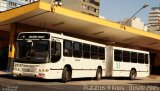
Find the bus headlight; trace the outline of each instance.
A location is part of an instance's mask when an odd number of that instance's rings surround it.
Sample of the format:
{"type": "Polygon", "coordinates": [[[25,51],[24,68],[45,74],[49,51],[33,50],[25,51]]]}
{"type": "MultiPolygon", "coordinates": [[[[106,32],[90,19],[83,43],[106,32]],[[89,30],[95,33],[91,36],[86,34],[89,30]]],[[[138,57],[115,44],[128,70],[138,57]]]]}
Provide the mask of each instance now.
{"type": "Polygon", "coordinates": [[[50,70],[48,69],[39,69],[39,72],[48,72],[50,70]]]}
{"type": "Polygon", "coordinates": [[[23,64],[19,64],[19,67],[23,67],[23,64]]]}
{"type": "Polygon", "coordinates": [[[13,66],[18,67],[23,67],[23,64],[16,64],[13,66]]]}
{"type": "Polygon", "coordinates": [[[39,69],[39,72],[41,72],[41,69],[39,69]]]}
{"type": "Polygon", "coordinates": [[[14,67],[17,67],[18,65],[19,64],[15,64],[14,67]]]}

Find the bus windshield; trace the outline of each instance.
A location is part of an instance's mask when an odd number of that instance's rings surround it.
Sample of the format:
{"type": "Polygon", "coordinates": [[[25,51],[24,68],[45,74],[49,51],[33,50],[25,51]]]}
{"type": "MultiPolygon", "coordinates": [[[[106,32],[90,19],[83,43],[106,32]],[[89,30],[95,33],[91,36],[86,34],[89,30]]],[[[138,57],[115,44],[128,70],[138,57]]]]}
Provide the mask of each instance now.
{"type": "Polygon", "coordinates": [[[49,45],[48,41],[33,41],[33,47],[31,49],[36,52],[44,52],[48,51],[48,47],[49,45]]]}
{"type": "Polygon", "coordinates": [[[44,63],[49,61],[47,60],[49,56],[49,41],[47,40],[19,40],[17,43],[17,51],[16,55],[17,53],[16,58],[17,56],[16,61],[21,62],[37,63],[44,63]]]}

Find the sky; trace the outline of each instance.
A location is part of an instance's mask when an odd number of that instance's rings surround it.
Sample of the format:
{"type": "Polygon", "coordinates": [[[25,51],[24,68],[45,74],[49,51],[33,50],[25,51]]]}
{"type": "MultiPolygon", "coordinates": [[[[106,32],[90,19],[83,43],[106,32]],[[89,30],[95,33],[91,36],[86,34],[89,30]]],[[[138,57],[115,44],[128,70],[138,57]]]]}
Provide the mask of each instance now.
{"type": "Polygon", "coordinates": [[[100,11],[100,15],[105,17],[107,20],[116,21],[114,22],[124,20],[125,18],[129,18],[141,8],[144,4],[148,4],[149,6],[144,9],[143,9],[135,16],[141,18],[141,22],[142,20],[146,25],[148,21],[148,14],[151,10],[151,7],[158,7],[160,4],[160,0],[101,0],[100,11]]]}

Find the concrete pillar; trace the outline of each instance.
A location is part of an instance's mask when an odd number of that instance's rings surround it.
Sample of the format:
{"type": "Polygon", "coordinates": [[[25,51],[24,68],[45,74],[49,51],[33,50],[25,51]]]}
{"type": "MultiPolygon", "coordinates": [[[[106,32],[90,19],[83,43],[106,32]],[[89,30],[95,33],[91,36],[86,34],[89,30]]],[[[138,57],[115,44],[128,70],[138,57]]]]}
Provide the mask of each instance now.
{"type": "Polygon", "coordinates": [[[15,36],[17,28],[16,30],[16,24],[14,23],[10,25],[10,31],[9,42],[9,46],[8,59],[8,65],[7,69],[8,71],[12,71],[13,69],[13,64],[15,52],[15,36]]]}
{"type": "Polygon", "coordinates": [[[160,53],[157,53],[157,55],[155,61],[155,65],[154,63],[155,70],[153,71],[156,71],[156,74],[160,74],[160,53]]]}

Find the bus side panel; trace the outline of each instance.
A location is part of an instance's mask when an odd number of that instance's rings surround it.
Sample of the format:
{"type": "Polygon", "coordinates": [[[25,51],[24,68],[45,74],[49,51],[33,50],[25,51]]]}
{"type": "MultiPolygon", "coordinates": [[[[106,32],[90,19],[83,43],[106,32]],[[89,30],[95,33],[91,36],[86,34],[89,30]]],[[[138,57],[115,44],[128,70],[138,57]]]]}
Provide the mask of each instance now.
{"type": "MultiPolygon", "coordinates": [[[[113,71],[112,76],[115,77],[129,77],[130,75],[130,73],[131,69],[135,69],[137,73],[137,77],[145,77],[149,75],[149,64],[139,63],[132,63],[131,61],[127,62],[125,62],[122,60],[121,62],[117,61],[113,61],[113,71]]],[[[145,52],[134,50],[128,50],[119,48],[118,50],[130,51],[130,52],[134,51],[140,53],[148,54],[148,55],[150,54],[145,52]]],[[[148,57],[149,63],[150,61],[148,57]]]]}
{"type": "Polygon", "coordinates": [[[96,73],[98,66],[101,66],[103,70],[104,67],[103,66],[102,60],[103,62],[103,60],[90,59],[82,58],[66,57],[63,57],[63,59],[62,63],[65,67],[65,65],[70,65],[72,69],[72,78],[77,78],[92,77],[96,77],[96,73]]]}
{"type": "Polygon", "coordinates": [[[96,75],[96,70],[72,70],[72,78],[82,78],[91,77],[95,77],[96,75]]]}
{"type": "Polygon", "coordinates": [[[113,47],[111,46],[107,46],[106,49],[106,73],[105,71],[106,75],[105,73],[106,77],[112,77],[113,65],[113,47]]]}
{"type": "Polygon", "coordinates": [[[130,71],[132,67],[133,64],[124,62],[118,62],[114,61],[113,70],[113,76],[116,77],[129,77],[130,71]]]}
{"type": "Polygon", "coordinates": [[[149,72],[138,72],[137,75],[137,77],[145,77],[149,76],[149,72]]]}

